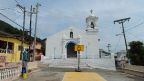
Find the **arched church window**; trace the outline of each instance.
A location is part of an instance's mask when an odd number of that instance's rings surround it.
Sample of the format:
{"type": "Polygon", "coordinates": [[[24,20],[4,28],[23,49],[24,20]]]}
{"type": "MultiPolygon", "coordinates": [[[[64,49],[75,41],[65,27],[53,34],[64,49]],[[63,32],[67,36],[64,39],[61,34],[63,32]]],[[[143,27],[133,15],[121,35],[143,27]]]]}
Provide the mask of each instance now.
{"type": "Polygon", "coordinates": [[[94,28],[94,24],[95,23],[91,22],[91,28],[95,29],[94,28]]]}
{"type": "Polygon", "coordinates": [[[73,38],[73,32],[71,30],[70,34],[70,38],[73,38]]]}

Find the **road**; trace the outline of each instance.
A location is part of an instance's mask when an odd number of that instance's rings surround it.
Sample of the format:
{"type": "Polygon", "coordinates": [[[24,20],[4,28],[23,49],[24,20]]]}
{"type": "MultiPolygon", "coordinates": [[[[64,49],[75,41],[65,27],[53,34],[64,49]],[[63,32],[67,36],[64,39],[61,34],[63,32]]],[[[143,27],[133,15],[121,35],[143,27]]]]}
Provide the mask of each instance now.
{"type": "MultiPolygon", "coordinates": [[[[46,68],[41,68],[40,70],[35,72],[31,74],[30,73],[28,78],[24,80],[20,79],[14,80],[17,81],[62,81],[65,74],[65,73],[69,72],[73,72],[76,70],[72,68],[52,68],[48,67],[46,68]]],[[[82,69],[82,74],[83,72],[92,73],[90,72],[96,73],[100,75],[102,77],[107,81],[144,81],[144,78],[138,77],[139,76],[134,76],[129,74],[121,73],[123,72],[113,71],[98,69],[82,69]]]]}

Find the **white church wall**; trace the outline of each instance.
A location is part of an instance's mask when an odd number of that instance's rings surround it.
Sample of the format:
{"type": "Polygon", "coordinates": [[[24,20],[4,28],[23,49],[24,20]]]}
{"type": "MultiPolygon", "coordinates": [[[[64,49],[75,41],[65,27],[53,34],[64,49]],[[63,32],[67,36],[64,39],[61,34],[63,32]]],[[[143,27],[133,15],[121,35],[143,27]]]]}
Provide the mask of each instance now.
{"type": "Polygon", "coordinates": [[[95,57],[95,59],[98,58],[99,58],[99,51],[98,38],[96,33],[91,34],[87,33],[85,33],[86,37],[85,39],[89,39],[91,40],[86,40],[87,42],[87,50],[88,58],[94,59],[95,57]]]}
{"type": "Polygon", "coordinates": [[[60,48],[60,42],[57,41],[60,41],[60,36],[58,35],[53,35],[49,37],[48,36],[46,43],[46,55],[49,59],[60,58],[59,52],[60,53],[61,53],[60,48]]]}
{"type": "Polygon", "coordinates": [[[81,36],[80,43],[78,44],[83,44],[84,46],[84,50],[85,51],[81,52],[81,54],[80,58],[84,59],[88,57],[87,50],[87,41],[85,41],[85,36],[83,32],[81,36]]]}
{"type": "Polygon", "coordinates": [[[87,65],[94,68],[100,68],[104,69],[115,70],[115,61],[113,57],[111,58],[100,58],[98,40],[98,28],[96,24],[96,22],[98,19],[98,17],[94,16],[90,15],[92,16],[87,17],[86,20],[87,25],[86,30],[85,32],[85,29],[79,29],[74,27],[70,27],[65,29],[64,30],[57,33],[47,38],[46,45],[46,58],[44,60],[49,62],[50,65],[55,66],[60,66],[65,67],[62,65],[69,66],[73,66],[77,65],[76,61],[74,61],[78,59],[74,58],[76,59],[71,59],[67,58],[67,50],[66,45],[71,41],[77,44],[83,44],[84,46],[84,52],[81,52],[81,65],[85,65],[87,68],[87,65]],[[70,38],[70,34],[71,30],[73,33],[73,38],[70,38]]]}
{"type": "MultiPolygon", "coordinates": [[[[69,28],[68,28],[63,31],[57,33],[47,38],[46,45],[46,56],[50,59],[55,59],[53,58],[58,59],[63,58],[63,54],[62,53],[68,49],[64,48],[67,47],[65,45],[67,44],[64,44],[64,46],[62,46],[62,39],[70,39],[70,36],[69,35],[71,27],[69,28]]],[[[73,34],[74,37],[72,38],[79,38],[80,36],[80,43],[85,45],[86,47],[86,41],[84,41],[85,39],[85,35],[84,34],[80,29],[72,28],[73,32],[74,36],[73,34]]],[[[82,52],[81,57],[82,58],[86,58],[86,53],[85,52],[86,51],[82,52]]],[[[69,40],[67,41],[66,42],[66,43],[70,41],[69,40]]]]}
{"type": "MultiPolygon", "coordinates": [[[[53,58],[57,59],[56,58],[58,59],[63,58],[64,55],[62,53],[68,49],[64,48],[66,44],[63,47],[62,44],[62,38],[66,39],[70,39],[70,36],[69,35],[71,27],[69,28],[68,28],[63,31],[57,33],[47,38],[46,49],[46,55],[47,57],[53,59],[53,58]]],[[[88,34],[84,31],[79,30],[81,29],[72,28],[74,34],[74,38],[80,38],[80,44],[84,44],[85,48],[84,46],[84,52],[81,52],[81,58],[99,58],[99,53],[98,44],[97,46],[98,42],[98,39],[96,35],[97,34],[91,35],[88,34]]],[[[67,40],[66,42],[68,42],[67,40]]],[[[66,51],[65,53],[67,53],[66,51]]]]}

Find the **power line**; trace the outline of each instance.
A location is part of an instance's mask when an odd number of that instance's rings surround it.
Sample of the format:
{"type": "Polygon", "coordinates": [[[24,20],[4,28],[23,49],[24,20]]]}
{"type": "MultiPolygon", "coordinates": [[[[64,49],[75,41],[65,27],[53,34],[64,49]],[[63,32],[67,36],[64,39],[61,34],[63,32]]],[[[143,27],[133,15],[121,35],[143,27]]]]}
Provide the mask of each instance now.
{"type": "Polygon", "coordinates": [[[126,29],[125,33],[126,31],[127,33],[127,31],[135,28],[140,26],[140,25],[144,24],[144,22],[141,22],[141,23],[134,26],[130,28],[126,29]]]}
{"type": "Polygon", "coordinates": [[[19,3],[17,0],[14,0],[18,5],[19,3]]]}
{"type": "Polygon", "coordinates": [[[121,36],[119,36],[118,42],[117,42],[114,50],[116,51],[118,46],[120,42],[121,36]]]}
{"type": "Polygon", "coordinates": [[[0,9],[1,10],[11,9],[9,8],[4,8],[0,9]]]}
{"type": "Polygon", "coordinates": [[[17,23],[5,15],[1,13],[0,14],[1,15],[9,20],[15,24],[22,28],[22,26],[17,23]]]}
{"type": "MultiPolygon", "coordinates": [[[[142,40],[142,38],[138,38],[138,36],[133,34],[134,33],[129,32],[127,33],[131,33],[129,34],[135,38],[142,40]]],[[[142,31],[141,33],[143,33],[142,31]]]]}
{"type": "Polygon", "coordinates": [[[130,32],[128,32],[129,34],[130,35],[134,37],[135,38],[139,38],[137,36],[130,32]]]}

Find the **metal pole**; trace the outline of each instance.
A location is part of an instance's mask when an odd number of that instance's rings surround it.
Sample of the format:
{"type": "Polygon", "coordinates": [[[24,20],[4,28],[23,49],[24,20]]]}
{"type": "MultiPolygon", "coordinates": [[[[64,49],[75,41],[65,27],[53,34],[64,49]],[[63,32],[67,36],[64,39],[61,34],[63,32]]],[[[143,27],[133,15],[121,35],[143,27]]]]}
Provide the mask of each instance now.
{"type": "Polygon", "coordinates": [[[80,51],[78,51],[78,59],[77,57],[78,61],[78,65],[76,70],[74,71],[79,72],[81,72],[80,67],[80,51]]]}
{"type": "MultiPolygon", "coordinates": [[[[22,73],[22,77],[25,79],[27,78],[27,59],[22,58],[24,57],[24,55],[27,56],[26,53],[24,53],[24,38],[26,37],[24,36],[25,35],[25,16],[26,14],[25,13],[26,13],[26,10],[25,7],[23,7],[21,5],[18,4],[17,5],[23,12],[25,14],[23,15],[23,32],[22,32],[22,43],[21,43],[21,59],[22,59],[22,72],[21,73],[22,73]]],[[[26,52],[26,51],[25,52],[26,52]]]]}
{"type": "Polygon", "coordinates": [[[88,59],[88,57],[87,54],[88,56],[87,51],[87,45],[86,47],[86,59],[88,59]]]}
{"type": "Polygon", "coordinates": [[[41,5],[37,3],[36,8],[36,12],[35,25],[35,29],[34,33],[35,31],[34,36],[34,43],[33,56],[33,61],[35,61],[35,57],[36,49],[36,40],[37,28],[37,21],[38,11],[38,7],[41,5]]]}
{"type": "Polygon", "coordinates": [[[54,60],[55,58],[55,52],[56,48],[54,46],[54,60]]]}
{"type": "Polygon", "coordinates": [[[24,34],[25,24],[25,13],[26,11],[24,6],[23,11],[24,9],[23,14],[24,12],[23,19],[23,28],[22,37],[21,50],[21,58],[23,62],[23,54],[24,46],[23,48],[24,40],[24,36],[25,38],[24,34]]]}
{"type": "Polygon", "coordinates": [[[78,72],[80,69],[80,52],[78,52],[78,72]]]}
{"type": "Polygon", "coordinates": [[[24,12],[22,13],[24,13],[23,22],[23,30],[22,43],[21,49],[22,61],[22,77],[25,78],[27,77],[24,77],[24,73],[28,73],[26,72],[28,71],[24,72],[23,73],[24,67],[26,71],[27,64],[26,60],[25,62],[23,58],[24,57],[23,53],[24,49],[23,43],[24,45],[24,39],[25,35],[24,37],[25,32],[24,34],[25,24],[25,13],[26,11],[24,6],[23,8],[24,12]]]}
{"type": "Polygon", "coordinates": [[[30,22],[29,33],[30,37],[29,42],[29,62],[30,60],[31,54],[30,53],[31,41],[31,32],[32,28],[31,30],[32,22],[32,13],[33,15],[32,10],[32,6],[31,4],[30,15],[30,22]]]}

